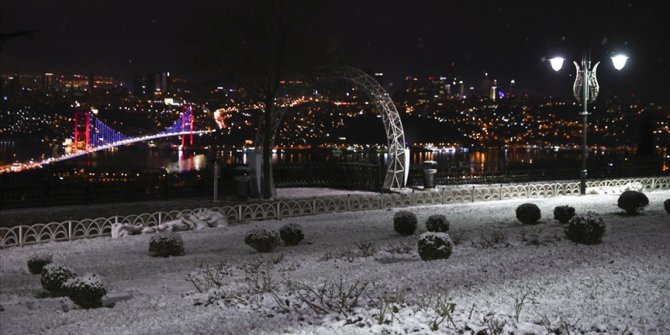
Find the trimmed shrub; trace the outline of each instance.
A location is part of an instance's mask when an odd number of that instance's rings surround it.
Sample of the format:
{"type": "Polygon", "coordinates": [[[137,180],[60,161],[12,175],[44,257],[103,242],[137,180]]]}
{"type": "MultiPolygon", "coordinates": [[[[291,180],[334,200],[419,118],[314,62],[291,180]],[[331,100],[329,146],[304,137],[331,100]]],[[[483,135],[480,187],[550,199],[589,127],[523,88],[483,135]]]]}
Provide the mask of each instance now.
{"type": "Polygon", "coordinates": [[[393,223],[394,221],[394,230],[400,234],[404,236],[408,236],[413,234],[417,228],[417,219],[414,213],[407,211],[399,211],[394,214],[393,223]]]}
{"type": "Polygon", "coordinates": [[[100,277],[94,274],[85,274],[87,275],[70,278],[63,285],[68,292],[68,297],[79,306],[83,308],[94,308],[102,306],[102,297],[108,292],[100,277]]]}
{"type": "Polygon", "coordinates": [[[626,191],[622,193],[618,199],[618,207],[625,210],[629,215],[635,215],[650,203],[647,197],[644,193],[637,191],[626,191]]]}
{"type": "Polygon", "coordinates": [[[43,267],[41,274],[41,283],[43,288],[48,291],[50,295],[55,297],[66,296],[68,292],[64,285],[67,280],[76,276],[75,272],[66,266],[52,263],[43,267]]]}
{"type": "Polygon", "coordinates": [[[428,261],[439,259],[446,259],[450,257],[453,247],[453,243],[447,233],[437,232],[428,232],[421,234],[421,235],[418,241],[418,250],[421,260],[428,261]]]}
{"type": "Polygon", "coordinates": [[[149,245],[149,255],[153,257],[158,257],[181,256],[185,254],[184,243],[180,235],[176,233],[170,232],[164,232],[155,234],[151,237],[149,245]]]}
{"type": "Polygon", "coordinates": [[[587,213],[586,215],[573,217],[569,222],[565,231],[566,237],[576,243],[585,244],[596,244],[600,243],[605,231],[605,224],[602,218],[598,217],[595,213],[587,213]]]}
{"type": "Polygon", "coordinates": [[[666,211],[666,212],[670,213],[670,199],[668,199],[664,201],[664,207],[666,211]]]}
{"type": "Polygon", "coordinates": [[[445,216],[440,214],[430,215],[425,224],[428,231],[433,232],[447,232],[449,229],[449,223],[445,216]]]}
{"type": "Polygon", "coordinates": [[[566,205],[564,206],[558,206],[554,208],[554,219],[558,221],[563,224],[564,224],[568,223],[571,218],[575,216],[575,208],[574,208],[570,206],[566,205]]]}
{"type": "Polygon", "coordinates": [[[281,238],[286,245],[296,245],[303,240],[304,236],[302,228],[299,224],[294,223],[290,223],[285,225],[280,228],[279,233],[281,238]]]}
{"type": "Polygon", "coordinates": [[[34,254],[29,257],[27,264],[30,273],[34,275],[41,274],[43,267],[48,264],[52,263],[52,255],[48,254],[34,254]]]}
{"type": "Polygon", "coordinates": [[[519,205],[516,209],[516,215],[517,219],[523,223],[528,225],[537,224],[539,219],[541,218],[541,212],[538,206],[532,203],[526,203],[519,205]]]}
{"type": "Polygon", "coordinates": [[[280,238],[277,233],[277,232],[257,227],[248,232],[244,240],[244,242],[255,250],[259,252],[270,252],[275,246],[279,245],[280,238]]]}

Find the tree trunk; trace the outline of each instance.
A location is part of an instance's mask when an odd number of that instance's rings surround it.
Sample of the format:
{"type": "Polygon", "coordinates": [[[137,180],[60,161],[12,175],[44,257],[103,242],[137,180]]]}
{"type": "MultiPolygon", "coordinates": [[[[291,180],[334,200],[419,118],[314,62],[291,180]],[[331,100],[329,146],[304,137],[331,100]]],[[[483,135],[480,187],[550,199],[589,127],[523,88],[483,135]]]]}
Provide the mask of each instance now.
{"type": "Polygon", "coordinates": [[[264,119],[264,133],[262,147],[262,163],[261,192],[262,190],[261,199],[270,199],[272,196],[272,187],[273,183],[272,172],[272,165],[271,156],[272,150],[271,145],[273,138],[273,115],[275,110],[274,105],[274,99],[265,102],[265,109],[263,117],[264,119]]]}

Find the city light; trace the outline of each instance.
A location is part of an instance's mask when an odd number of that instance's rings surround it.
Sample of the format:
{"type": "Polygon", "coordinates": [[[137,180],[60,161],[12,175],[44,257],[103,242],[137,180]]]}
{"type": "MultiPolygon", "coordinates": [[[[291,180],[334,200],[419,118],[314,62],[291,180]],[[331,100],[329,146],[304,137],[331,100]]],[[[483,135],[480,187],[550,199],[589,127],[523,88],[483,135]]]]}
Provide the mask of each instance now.
{"type": "MultiPolygon", "coordinates": [[[[565,112],[579,103],[557,100],[550,97],[534,103],[524,99],[522,93],[508,94],[512,89],[518,90],[514,79],[505,80],[508,90],[498,84],[496,101],[492,101],[488,93],[495,79],[489,79],[487,87],[467,80],[468,99],[459,92],[458,86],[448,87],[463,82],[458,75],[436,75],[426,76],[408,75],[405,81],[398,86],[400,95],[393,95],[396,105],[411,119],[417,118],[435,123],[435,127],[452,124],[463,139],[457,146],[471,146],[503,145],[513,147],[535,144],[545,148],[552,147],[579,149],[583,131],[581,119],[573,121],[565,112]]],[[[146,120],[160,133],[181,114],[173,106],[183,101],[183,96],[176,95],[148,98],[144,96],[128,97],[116,102],[102,97],[103,91],[92,92],[90,98],[73,91],[63,95],[71,98],[67,101],[68,110],[48,112],[38,105],[14,104],[0,115],[1,122],[0,132],[9,136],[32,135],[46,143],[49,130],[56,134],[53,142],[59,144],[72,135],[72,109],[98,110],[98,115],[107,121],[110,112],[119,115],[135,115],[146,114],[146,120]]],[[[375,108],[355,86],[345,88],[337,95],[330,97],[328,90],[313,90],[309,82],[286,81],[298,94],[286,94],[276,101],[279,105],[293,110],[286,114],[285,126],[277,130],[281,139],[277,144],[288,147],[300,145],[327,143],[334,129],[339,129],[333,140],[342,137],[348,139],[339,141],[356,141],[349,127],[354,120],[372,117],[381,118],[375,108]]],[[[607,104],[602,118],[594,118],[586,131],[593,135],[593,145],[612,147],[633,147],[636,129],[630,128],[628,115],[639,117],[649,106],[638,103],[629,103],[619,106],[607,104]]],[[[220,105],[237,108],[236,112],[219,113],[219,118],[227,119],[216,132],[241,143],[257,126],[256,114],[264,105],[242,95],[235,96],[228,86],[215,84],[207,92],[221,97],[220,105]]],[[[665,118],[655,123],[652,132],[655,141],[662,149],[670,136],[669,123],[665,118]]],[[[201,129],[217,129],[216,114],[203,109],[199,121],[207,123],[201,129]]],[[[47,95],[50,91],[27,75],[25,88],[36,94],[47,95]]],[[[113,134],[100,129],[97,140],[101,146],[115,142],[113,134]]],[[[121,116],[108,125],[116,129],[125,129],[130,123],[121,116]]],[[[73,76],[54,74],[55,81],[73,76]]],[[[455,140],[450,133],[443,133],[444,140],[455,140]]],[[[10,164],[18,159],[7,159],[2,164],[10,164]]],[[[151,134],[148,127],[140,136],[151,134]]],[[[654,108],[663,110],[663,105],[654,108]]]]}

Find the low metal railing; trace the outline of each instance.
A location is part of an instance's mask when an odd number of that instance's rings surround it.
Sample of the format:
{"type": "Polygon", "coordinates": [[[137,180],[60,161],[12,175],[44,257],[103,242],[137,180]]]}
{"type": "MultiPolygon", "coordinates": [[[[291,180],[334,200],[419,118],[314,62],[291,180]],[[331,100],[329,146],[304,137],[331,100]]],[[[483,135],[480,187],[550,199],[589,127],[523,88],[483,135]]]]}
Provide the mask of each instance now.
{"type": "MultiPolygon", "coordinates": [[[[0,228],[0,244],[2,248],[40,243],[98,237],[111,235],[112,225],[117,223],[147,226],[154,226],[176,219],[182,215],[196,214],[202,211],[214,211],[222,214],[230,220],[254,220],[275,219],[340,212],[368,210],[426,205],[529,198],[543,198],[579,194],[579,181],[556,181],[519,184],[467,185],[441,187],[433,191],[401,193],[382,193],[374,195],[352,195],[295,199],[287,199],[272,201],[245,203],[236,205],[206,208],[155,212],[132,215],[107,217],[40,224],[15,226],[10,228],[0,228]]],[[[615,193],[631,187],[649,191],[670,189],[670,177],[651,177],[587,181],[587,189],[600,189],[615,193]]]]}

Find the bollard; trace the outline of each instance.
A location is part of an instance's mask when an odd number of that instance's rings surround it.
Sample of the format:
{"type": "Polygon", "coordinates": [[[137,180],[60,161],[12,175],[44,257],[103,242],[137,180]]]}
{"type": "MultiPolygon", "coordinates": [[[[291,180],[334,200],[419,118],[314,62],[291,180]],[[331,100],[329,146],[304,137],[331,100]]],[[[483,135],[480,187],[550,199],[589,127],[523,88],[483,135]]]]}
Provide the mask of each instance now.
{"type": "Polygon", "coordinates": [[[218,179],[220,176],[220,169],[216,160],[214,161],[213,176],[213,202],[216,203],[218,202],[218,179]]]}

